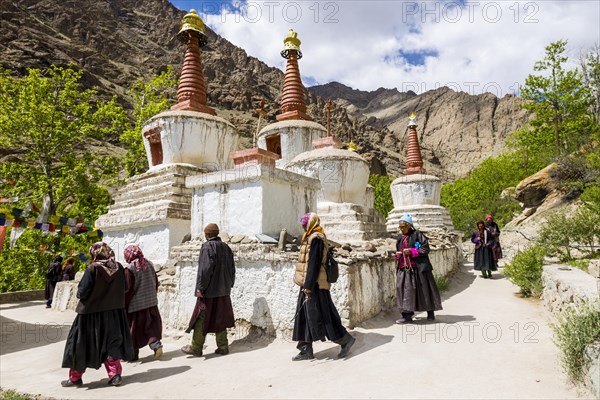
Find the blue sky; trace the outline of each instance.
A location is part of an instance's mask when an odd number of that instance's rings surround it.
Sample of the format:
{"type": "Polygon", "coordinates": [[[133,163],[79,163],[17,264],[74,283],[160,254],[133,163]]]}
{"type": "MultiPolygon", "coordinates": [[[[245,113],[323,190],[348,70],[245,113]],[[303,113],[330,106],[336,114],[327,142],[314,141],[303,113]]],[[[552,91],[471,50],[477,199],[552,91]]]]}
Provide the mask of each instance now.
{"type": "Polygon", "coordinates": [[[289,28],[298,32],[304,57],[300,62],[300,69],[306,86],[336,81],[361,90],[374,90],[380,87],[397,88],[401,91],[413,90],[418,93],[444,86],[474,94],[490,92],[500,96],[518,91],[518,87],[533,70],[533,64],[544,56],[544,46],[560,39],[568,39],[568,55],[571,60],[570,66],[575,67],[580,54],[600,42],[600,0],[542,1],[419,1],[314,1],[221,1],[171,0],[175,6],[184,10],[196,9],[207,25],[234,44],[243,48],[251,55],[272,66],[284,69],[285,61],[279,54],[289,28]]]}

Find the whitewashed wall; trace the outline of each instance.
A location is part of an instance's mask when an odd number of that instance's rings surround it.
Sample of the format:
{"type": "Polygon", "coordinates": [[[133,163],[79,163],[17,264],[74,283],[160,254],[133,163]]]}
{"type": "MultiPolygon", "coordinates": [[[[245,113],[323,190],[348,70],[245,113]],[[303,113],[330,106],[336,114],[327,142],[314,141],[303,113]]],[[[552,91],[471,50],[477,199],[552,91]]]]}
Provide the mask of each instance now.
{"type": "MultiPolygon", "coordinates": [[[[191,111],[168,111],[156,115],[148,120],[142,130],[143,134],[156,128],[160,129],[163,157],[163,164],[178,163],[187,163],[202,167],[213,171],[227,168],[233,166],[233,162],[229,157],[230,152],[238,149],[239,143],[239,136],[234,126],[222,118],[203,113],[191,111]]],[[[144,137],[144,144],[149,166],[153,167],[150,146],[148,139],[144,137]]]]}
{"type": "Polygon", "coordinates": [[[124,261],[123,252],[124,248],[131,244],[137,244],[143,250],[145,257],[154,262],[160,264],[168,262],[171,247],[181,244],[183,237],[190,232],[190,220],[172,219],[169,218],[157,224],[152,224],[146,223],[145,225],[108,228],[103,228],[104,235],[103,239],[113,250],[118,260],[124,261]]]}
{"type": "Polygon", "coordinates": [[[292,120],[278,122],[265,126],[259,133],[257,143],[259,148],[267,149],[266,142],[266,137],[276,134],[280,134],[282,157],[276,162],[277,168],[283,168],[295,157],[299,154],[313,149],[312,141],[326,136],[326,129],[321,125],[313,121],[292,120]]]}
{"type": "Polygon", "coordinates": [[[281,229],[286,228],[291,235],[298,236],[304,232],[298,220],[303,214],[316,209],[316,199],[319,186],[318,180],[264,165],[250,165],[213,173],[190,177],[186,181],[187,186],[193,189],[191,234],[193,239],[202,237],[204,226],[209,223],[217,223],[221,231],[233,235],[242,235],[251,236],[261,233],[277,238],[281,229]]]}
{"type": "Polygon", "coordinates": [[[391,185],[390,189],[392,193],[394,208],[401,208],[405,206],[422,205],[439,205],[441,193],[441,182],[439,178],[429,175],[415,174],[402,176],[394,180],[391,185]]]}
{"type": "Polygon", "coordinates": [[[365,205],[365,195],[369,177],[369,165],[362,157],[351,151],[327,147],[310,151],[300,154],[287,164],[286,168],[299,174],[319,179],[322,188],[319,192],[318,201],[365,205]]]}

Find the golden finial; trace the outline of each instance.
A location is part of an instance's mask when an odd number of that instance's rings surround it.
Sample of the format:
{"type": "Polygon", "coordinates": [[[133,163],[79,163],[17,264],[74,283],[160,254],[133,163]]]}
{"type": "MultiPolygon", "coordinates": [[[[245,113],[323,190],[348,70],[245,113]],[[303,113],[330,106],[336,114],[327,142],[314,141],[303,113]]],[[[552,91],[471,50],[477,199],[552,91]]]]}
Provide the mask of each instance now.
{"type": "Polygon", "coordinates": [[[408,125],[409,127],[413,126],[417,126],[417,124],[415,120],[416,116],[414,112],[411,112],[410,116],[409,117],[410,119],[408,125]]]}
{"type": "Polygon", "coordinates": [[[348,150],[352,151],[356,151],[357,147],[357,145],[351,140],[347,147],[348,150]]]}
{"type": "Polygon", "coordinates": [[[294,29],[289,29],[288,35],[284,40],[284,48],[280,53],[282,57],[287,59],[289,51],[293,50],[297,51],[298,55],[298,59],[302,58],[302,54],[300,50],[300,46],[301,42],[297,37],[298,33],[292,30],[294,29]]]}
{"type": "Polygon", "coordinates": [[[187,38],[187,34],[183,35],[188,31],[195,31],[199,33],[202,38],[205,34],[205,26],[202,20],[195,10],[191,9],[189,13],[184,16],[181,22],[181,28],[177,35],[187,38]]]}

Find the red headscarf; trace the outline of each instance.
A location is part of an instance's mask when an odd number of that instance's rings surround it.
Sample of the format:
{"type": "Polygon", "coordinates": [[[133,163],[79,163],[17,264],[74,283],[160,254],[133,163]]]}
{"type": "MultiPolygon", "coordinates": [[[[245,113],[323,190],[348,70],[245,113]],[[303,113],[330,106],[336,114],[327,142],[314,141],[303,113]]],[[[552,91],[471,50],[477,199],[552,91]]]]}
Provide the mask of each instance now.
{"type": "Polygon", "coordinates": [[[136,245],[131,245],[124,249],[124,257],[127,263],[131,264],[135,267],[136,271],[142,270],[146,270],[147,266],[147,262],[140,247],[136,245]]]}

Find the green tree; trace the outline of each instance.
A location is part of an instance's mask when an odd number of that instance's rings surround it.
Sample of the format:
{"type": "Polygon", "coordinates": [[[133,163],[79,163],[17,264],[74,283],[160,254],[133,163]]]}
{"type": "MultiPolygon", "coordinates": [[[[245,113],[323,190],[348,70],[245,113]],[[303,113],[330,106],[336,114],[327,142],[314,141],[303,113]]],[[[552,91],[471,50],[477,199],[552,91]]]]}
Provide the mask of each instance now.
{"type": "MultiPolygon", "coordinates": [[[[45,275],[49,263],[57,254],[61,254],[64,259],[74,253],[83,253],[89,258],[88,250],[91,244],[99,239],[86,234],[61,236],[46,235],[39,230],[26,229],[17,241],[14,247],[9,248],[8,237],[5,243],[4,249],[0,254],[0,293],[14,291],[40,289],[45,286],[45,275]],[[47,250],[40,251],[40,247],[47,250]]],[[[80,270],[84,268],[80,260],[76,257],[75,268],[80,270]]]]}
{"type": "Polygon", "coordinates": [[[135,122],[134,126],[124,132],[120,137],[120,141],[128,146],[128,151],[125,160],[127,176],[131,176],[145,172],[148,168],[148,164],[142,136],[142,127],[147,120],[160,112],[168,110],[175,101],[177,79],[171,67],[148,80],[140,78],[133,85],[130,90],[130,94],[134,101],[133,118],[135,122]]]}
{"type": "Polygon", "coordinates": [[[528,176],[530,171],[524,167],[521,159],[516,153],[504,153],[496,157],[487,159],[470,172],[469,176],[443,185],[441,193],[441,205],[449,209],[452,219],[455,228],[468,236],[475,227],[475,222],[483,218],[488,213],[492,213],[499,225],[503,225],[513,218],[515,211],[520,210],[517,202],[509,197],[501,198],[503,189],[517,185],[519,181],[528,176]]]}
{"type": "Polygon", "coordinates": [[[596,44],[587,54],[582,56],[580,62],[581,62],[583,81],[584,85],[588,88],[590,99],[590,110],[597,122],[600,121],[600,45],[596,44]]]}
{"type": "Polygon", "coordinates": [[[119,170],[119,162],[115,156],[108,155],[102,145],[102,140],[111,135],[119,134],[123,126],[129,125],[126,113],[115,100],[105,101],[98,99],[96,91],[82,88],[79,82],[83,73],[72,69],[52,66],[44,73],[37,69],[30,69],[27,76],[20,78],[12,77],[8,71],[0,70],[0,147],[7,148],[16,156],[0,164],[0,181],[3,196],[19,197],[18,205],[44,202],[47,207],[48,215],[62,213],[67,216],[84,216],[94,218],[105,212],[110,200],[109,193],[102,183],[116,176],[119,170]]]}
{"type": "Polygon", "coordinates": [[[543,60],[535,62],[534,71],[543,73],[543,75],[530,75],[526,78],[525,85],[521,89],[521,96],[530,101],[523,106],[534,113],[534,117],[530,124],[533,129],[522,129],[515,134],[515,141],[518,147],[532,149],[536,155],[541,155],[554,148],[556,156],[560,156],[562,152],[569,153],[577,149],[586,142],[587,137],[586,132],[593,122],[589,117],[588,111],[590,104],[589,88],[583,84],[581,74],[577,69],[571,70],[565,70],[565,63],[569,60],[565,55],[567,40],[560,40],[545,47],[546,54],[543,60]]]}

